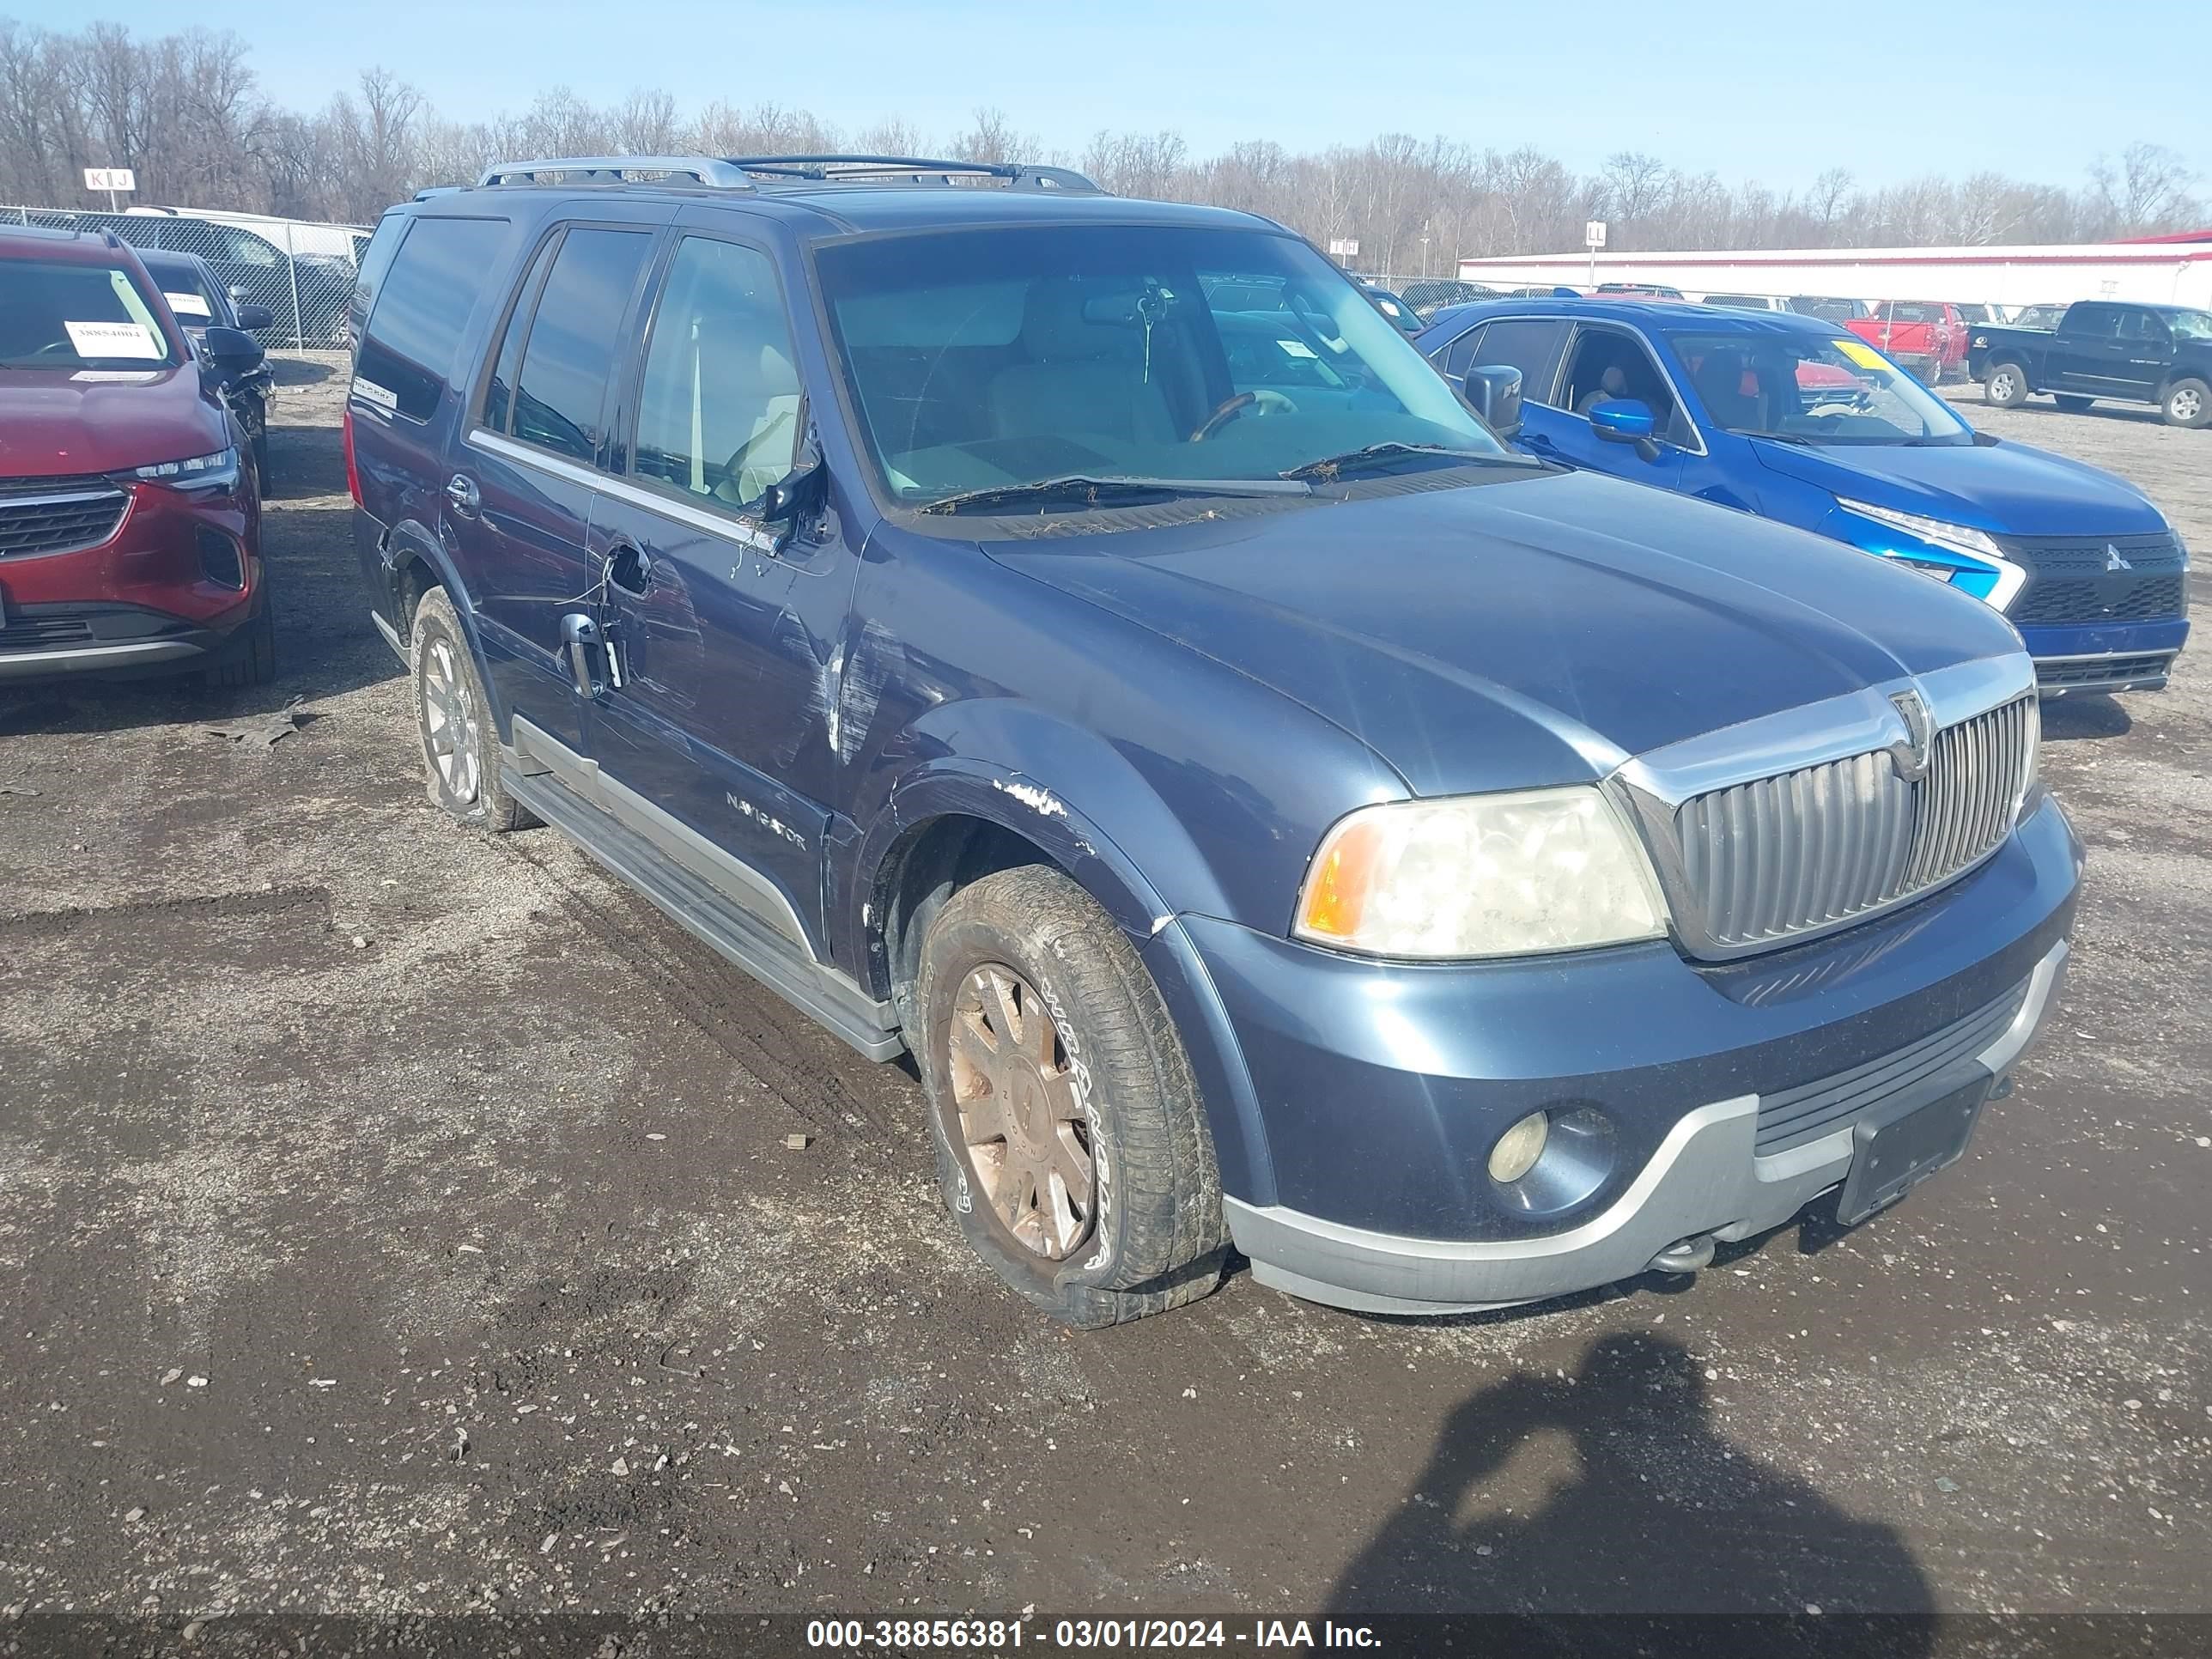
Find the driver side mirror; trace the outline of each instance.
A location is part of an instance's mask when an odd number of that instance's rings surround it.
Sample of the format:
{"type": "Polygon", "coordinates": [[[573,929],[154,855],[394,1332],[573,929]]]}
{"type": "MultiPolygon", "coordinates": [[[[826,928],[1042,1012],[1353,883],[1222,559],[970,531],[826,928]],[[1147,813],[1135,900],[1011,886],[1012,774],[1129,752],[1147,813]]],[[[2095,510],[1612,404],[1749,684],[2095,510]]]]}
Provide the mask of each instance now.
{"type": "Polygon", "coordinates": [[[248,372],[259,368],[264,361],[264,350],[252,336],[238,329],[217,325],[207,328],[203,337],[204,350],[210,365],[225,374],[248,372]]]}
{"type": "Polygon", "coordinates": [[[1522,376],[1519,368],[1504,366],[1477,366],[1468,369],[1459,385],[1465,400],[1500,439],[1510,440],[1517,434],[1522,423],[1521,413],[1522,376]]]}
{"type": "Polygon", "coordinates": [[[1656,459],[1658,452],[1655,437],[1656,419],[1649,404],[1637,399],[1614,399],[1599,403],[1590,407],[1588,416],[1595,435],[1602,441],[1634,446],[1639,456],[1647,461],[1656,459]]]}
{"type": "Polygon", "coordinates": [[[822,505],[826,499],[827,473],[811,444],[789,472],[764,489],[755,508],[756,516],[765,525],[787,526],[822,505]]]}

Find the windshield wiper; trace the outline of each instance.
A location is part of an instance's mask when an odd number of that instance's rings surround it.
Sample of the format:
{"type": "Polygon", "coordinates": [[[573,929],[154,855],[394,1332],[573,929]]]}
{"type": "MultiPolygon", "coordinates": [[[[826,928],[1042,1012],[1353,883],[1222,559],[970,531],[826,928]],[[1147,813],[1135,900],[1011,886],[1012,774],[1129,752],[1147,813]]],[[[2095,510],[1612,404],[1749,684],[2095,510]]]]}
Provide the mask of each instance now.
{"type": "Polygon", "coordinates": [[[1749,438],[1763,439],[1802,447],[1816,447],[1824,441],[1802,434],[1781,431],[1750,428],[1732,428],[1735,434],[1749,438]]]}
{"type": "Polygon", "coordinates": [[[1117,501],[1166,495],[1180,496],[1268,496],[1310,495],[1310,486],[1281,479],[1197,479],[1146,477],[1073,475],[1026,483],[984,488],[944,497],[920,507],[920,512],[948,514],[1006,505],[1103,505],[1117,501]]]}
{"type": "Polygon", "coordinates": [[[1369,445],[1334,456],[1317,459],[1285,471],[1279,476],[1285,479],[1329,478],[1346,471],[1359,470],[1370,462],[1387,460],[1407,455],[1440,455],[1467,461],[1522,465],[1528,464],[1524,458],[1507,453],[1467,450],[1447,446],[1389,441],[1369,445]]]}

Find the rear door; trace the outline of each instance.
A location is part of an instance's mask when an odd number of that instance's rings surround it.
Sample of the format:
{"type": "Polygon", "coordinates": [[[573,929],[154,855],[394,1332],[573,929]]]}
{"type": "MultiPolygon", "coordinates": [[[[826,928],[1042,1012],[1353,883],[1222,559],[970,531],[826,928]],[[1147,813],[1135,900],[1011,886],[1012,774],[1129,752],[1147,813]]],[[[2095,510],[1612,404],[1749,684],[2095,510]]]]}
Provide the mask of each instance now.
{"type": "Polygon", "coordinates": [[[2091,395],[2106,393],[2113,388],[2121,348],[2118,335],[2122,308],[2109,303],[2085,301],[2070,306],[2049,344],[2044,382],[2048,389],[2091,395]]]}
{"type": "Polygon", "coordinates": [[[1461,378],[1475,367],[1511,367],[1522,372],[1522,428],[1518,442],[1534,454],[1551,454],[1560,430],[1561,415],[1556,405],[1559,370],[1571,326],[1565,319],[1510,317],[1490,319],[1452,342],[1438,357],[1438,365],[1448,374],[1461,378]]]}
{"type": "Polygon", "coordinates": [[[562,639],[563,618],[602,604],[602,574],[586,546],[593,498],[607,455],[608,384],[619,362],[618,343],[652,257],[656,235],[649,224],[593,222],[558,225],[538,247],[509,302],[490,368],[476,392],[476,415],[447,458],[441,534],[468,587],[495,696],[507,708],[580,753],[587,747],[586,700],[574,690],[562,639]]]}
{"type": "Polygon", "coordinates": [[[680,234],[665,260],[626,384],[626,456],[621,475],[599,491],[591,530],[595,558],[605,561],[622,682],[601,697],[592,750],[602,775],[653,811],[608,789],[609,799],[636,813],[665,848],[811,954],[819,954],[823,845],[836,760],[828,715],[832,653],[848,610],[855,562],[829,522],[801,524],[787,538],[770,532],[756,514],[763,492],[791,471],[807,420],[787,301],[769,247],[717,226],[680,234]],[[673,832],[653,811],[678,820],[673,832]]]}

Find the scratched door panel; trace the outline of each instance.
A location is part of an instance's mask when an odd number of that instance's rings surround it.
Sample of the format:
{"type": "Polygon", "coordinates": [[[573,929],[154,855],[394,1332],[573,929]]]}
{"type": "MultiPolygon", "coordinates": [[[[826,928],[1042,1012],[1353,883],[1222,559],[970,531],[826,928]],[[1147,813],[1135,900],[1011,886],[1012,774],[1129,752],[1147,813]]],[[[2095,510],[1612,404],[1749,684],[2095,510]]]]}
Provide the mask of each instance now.
{"type": "Polygon", "coordinates": [[[591,537],[596,554],[622,559],[632,549],[630,585],[611,582],[607,591],[624,684],[605,693],[592,754],[605,774],[765,878],[789,905],[813,948],[821,943],[821,860],[829,812],[805,785],[826,777],[830,748],[824,702],[833,633],[844,605],[823,574],[748,547],[749,530],[733,520],[726,532],[703,528],[679,502],[660,509],[639,489],[605,492],[595,504],[591,537]]]}

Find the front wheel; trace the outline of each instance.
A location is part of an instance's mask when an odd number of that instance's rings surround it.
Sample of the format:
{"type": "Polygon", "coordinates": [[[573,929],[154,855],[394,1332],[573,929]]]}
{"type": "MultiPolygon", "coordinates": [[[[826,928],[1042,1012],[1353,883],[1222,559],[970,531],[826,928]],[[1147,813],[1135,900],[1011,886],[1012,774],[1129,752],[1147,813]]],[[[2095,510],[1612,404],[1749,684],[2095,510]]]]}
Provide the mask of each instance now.
{"type": "Polygon", "coordinates": [[[923,942],[908,1040],[924,1073],[943,1195],[968,1243],[1011,1287],[1059,1322],[1079,1328],[1108,1327],[1200,1298],[1218,1284],[1226,1244],[1215,1154],[1186,1054],[1156,986],[1122,932],[1074,882],[1054,868],[1030,865],[987,875],[952,895],[932,921],[923,942]]]}
{"type": "Polygon", "coordinates": [[[2014,408],[2024,404],[2030,394],[2029,384],[2023,368],[2015,363],[2008,362],[1991,365],[1985,386],[1985,400],[1990,404],[2002,408],[2014,408]]]}
{"type": "Polygon", "coordinates": [[[2204,380],[2192,377],[2177,380],[2168,386],[2161,401],[2161,414],[2169,425],[2199,429],[2212,422],[2212,387],[2204,380]]]}
{"type": "Polygon", "coordinates": [[[2092,397],[2075,394],[2054,394],[2054,402],[2060,410],[2067,412],[2078,413],[2086,411],[2091,408],[2094,400],[2092,397]]]}

